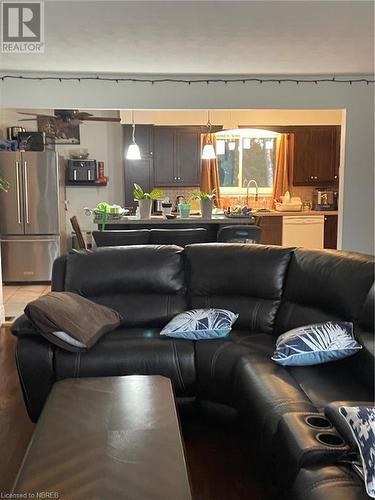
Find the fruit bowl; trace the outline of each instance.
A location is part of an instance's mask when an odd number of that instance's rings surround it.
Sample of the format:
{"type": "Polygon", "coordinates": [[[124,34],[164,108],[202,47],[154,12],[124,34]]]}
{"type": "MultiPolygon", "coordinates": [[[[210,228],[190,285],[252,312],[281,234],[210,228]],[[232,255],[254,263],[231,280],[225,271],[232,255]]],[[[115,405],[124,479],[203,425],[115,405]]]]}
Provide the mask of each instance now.
{"type": "Polygon", "coordinates": [[[224,215],[229,218],[250,218],[252,215],[252,209],[246,206],[242,206],[238,205],[237,206],[229,207],[228,209],[224,210],[224,215]]]}

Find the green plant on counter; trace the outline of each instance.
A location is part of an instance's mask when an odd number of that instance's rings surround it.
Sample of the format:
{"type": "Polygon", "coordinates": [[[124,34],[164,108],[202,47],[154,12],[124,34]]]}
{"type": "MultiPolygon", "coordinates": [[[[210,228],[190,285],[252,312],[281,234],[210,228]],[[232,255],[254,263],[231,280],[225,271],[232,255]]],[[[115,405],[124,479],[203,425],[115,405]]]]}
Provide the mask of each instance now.
{"type": "Polygon", "coordinates": [[[209,192],[199,191],[198,191],[191,193],[190,198],[191,199],[207,200],[211,200],[215,198],[215,189],[214,189],[209,192]]]}
{"type": "Polygon", "coordinates": [[[135,182],[134,187],[133,195],[135,201],[144,200],[153,200],[161,198],[164,196],[164,192],[159,189],[155,188],[149,193],[145,193],[141,187],[137,184],[135,182]]]}
{"type": "Polygon", "coordinates": [[[9,188],[9,182],[4,179],[0,177],[0,192],[7,192],[9,188]]]}

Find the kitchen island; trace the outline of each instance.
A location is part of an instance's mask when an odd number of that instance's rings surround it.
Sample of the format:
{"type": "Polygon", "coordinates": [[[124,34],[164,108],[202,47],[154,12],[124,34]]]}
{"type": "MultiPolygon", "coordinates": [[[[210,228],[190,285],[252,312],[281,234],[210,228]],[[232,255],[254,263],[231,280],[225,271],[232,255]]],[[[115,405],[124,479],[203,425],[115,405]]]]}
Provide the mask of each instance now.
{"type": "MultiPolygon", "coordinates": [[[[139,219],[134,216],[126,216],[119,218],[110,218],[106,226],[106,230],[150,229],[152,228],[159,229],[164,229],[191,228],[198,227],[207,229],[207,241],[212,242],[217,241],[217,234],[220,227],[231,225],[249,225],[254,224],[254,220],[249,218],[230,218],[226,217],[222,214],[214,214],[211,219],[204,219],[199,215],[192,215],[187,219],[182,219],[178,217],[174,219],[166,219],[159,215],[154,215],[149,219],[139,219]]],[[[336,248],[337,224],[338,211],[316,211],[282,212],[273,210],[268,212],[259,211],[253,213],[256,219],[257,224],[262,228],[262,234],[260,243],[282,245],[282,227],[283,217],[303,217],[324,216],[325,220],[325,248],[336,248]],[[326,233],[326,227],[332,234],[326,233]],[[330,241],[326,245],[326,239],[330,241]]],[[[96,218],[94,222],[100,230],[101,224],[101,220],[96,218]]]]}

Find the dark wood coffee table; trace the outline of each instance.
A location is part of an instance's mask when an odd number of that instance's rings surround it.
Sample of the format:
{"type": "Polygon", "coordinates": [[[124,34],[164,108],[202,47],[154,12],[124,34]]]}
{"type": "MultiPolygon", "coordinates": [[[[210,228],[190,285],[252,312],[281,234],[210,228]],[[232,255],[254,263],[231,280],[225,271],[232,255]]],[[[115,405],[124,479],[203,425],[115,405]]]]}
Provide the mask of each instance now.
{"type": "Polygon", "coordinates": [[[56,495],[43,498],[57,498],[61,500],[191,500],[191,495],[173,393],[169,379],[159,376],[125,376],[116,377],[68,379],[55,384],[40,418],[13,488],[14,493],[36,493],[49,492],[56,495]]]}

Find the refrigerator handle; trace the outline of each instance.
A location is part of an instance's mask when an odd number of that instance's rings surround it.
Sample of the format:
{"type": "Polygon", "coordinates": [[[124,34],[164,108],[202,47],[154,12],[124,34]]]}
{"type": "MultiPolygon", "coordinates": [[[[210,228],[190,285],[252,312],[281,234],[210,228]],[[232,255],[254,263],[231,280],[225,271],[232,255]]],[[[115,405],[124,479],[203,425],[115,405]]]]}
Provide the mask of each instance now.
{"type": "Polygon", "coordinates": [[[19,169],[20,165],[18,161],[15,162],[16,170],[16,186],[17,206],[17,221],[20,226],[21,223],[21,214],[20,195],[20,180],[19,169]]]}
{"type": "Polygon", "coordinates": [[[27,163],[28,162],[24,161],[24,173],[25,193],[25,199],[26,219],[26,223],[28,224],[30,223],[29,216],[29,203],[28,184],[28,178],[27,167],[27,163]]]}

